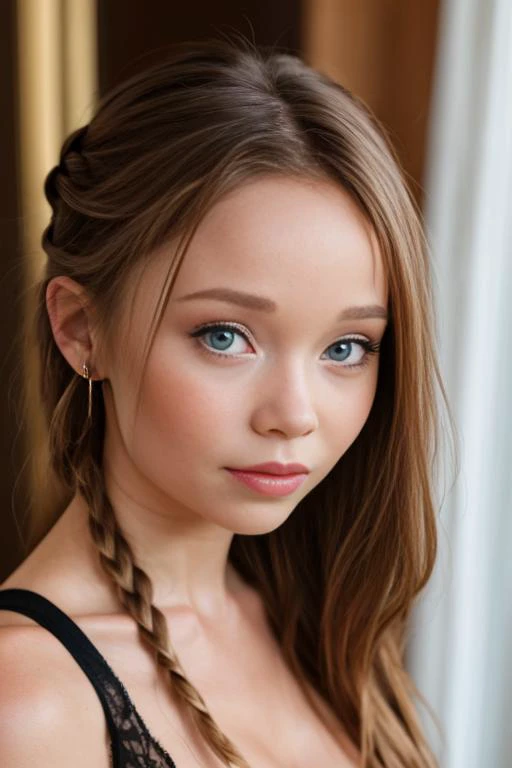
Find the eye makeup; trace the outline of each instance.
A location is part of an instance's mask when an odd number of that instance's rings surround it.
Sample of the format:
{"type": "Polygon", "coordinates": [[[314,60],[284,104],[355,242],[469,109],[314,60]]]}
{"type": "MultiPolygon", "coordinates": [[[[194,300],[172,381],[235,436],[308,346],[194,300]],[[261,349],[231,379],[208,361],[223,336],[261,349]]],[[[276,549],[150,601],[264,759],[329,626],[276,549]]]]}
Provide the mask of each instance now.
{"type": "MultiPolygon", "coordinates": [[[[223,350],[215,349],[205,343],[206,338],[215,334],[229,334],[233,336],[240,335],[247,343],[251,343],[246,329],[237,323],[216,321],[202,324],[189,332],[189,336],[197,340],[201,350],[218,358],[241,358],[245,353],[230,353],[228,348],[223,350]]],[[[342,364],[344,360],[329,359],[335,367],[345,369],[361,369],[368,365],[372,356],[380,351],[381,343],[354,336],[346,336],[339,339],[327,347],[326,351],[331,349],[357,345],[363,349],[365,354],[359,362],[346,365],[342,364]]]]}

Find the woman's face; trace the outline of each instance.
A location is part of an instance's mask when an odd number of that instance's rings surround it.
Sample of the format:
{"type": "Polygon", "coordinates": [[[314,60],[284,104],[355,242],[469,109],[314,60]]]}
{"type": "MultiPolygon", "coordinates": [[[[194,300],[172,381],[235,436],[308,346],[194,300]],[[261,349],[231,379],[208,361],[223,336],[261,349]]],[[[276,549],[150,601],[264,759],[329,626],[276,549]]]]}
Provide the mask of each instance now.
{"type": "Polygon", "coordinates": [[[136,382],[143,365],[142,354],[160,290],[172,256],[171,245],[158,251],[139,280],[133,305],[127,301],[122,333],[104,369],[107,427],[104,458],[106,471],[131,499],[192,526],[206,522],[242,534],[265,534],[281,525],[304,496],[324,478],[357,437],[369,415],[376,389],[379,355],[366,352],[365,343],[379,344],[386,326],[387,286],[378,247],[367,222],[349,196],[333,183],[268,176],[248,183],[219,201],[200,224],[182,264],[145,366],[138,409],[136,382]],[[230,471],[267,462],[299,462],[310,470],[300,482],[278,486],[274,479],[250,475],[257,487],[230,471]],[[343,311],[370,306],[382,308],[382,313],[361,310],[361,317],[342,318],[343,311]]]}

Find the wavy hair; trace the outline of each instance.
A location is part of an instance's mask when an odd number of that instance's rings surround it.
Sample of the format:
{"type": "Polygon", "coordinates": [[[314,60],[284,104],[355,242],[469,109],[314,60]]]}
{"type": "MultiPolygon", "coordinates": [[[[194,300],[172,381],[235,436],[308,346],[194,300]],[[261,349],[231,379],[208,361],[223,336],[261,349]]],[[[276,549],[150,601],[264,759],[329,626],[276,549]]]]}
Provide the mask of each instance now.
{"type": "Polygon", "coordinates": [[[389,286],[390,318],[382,343],[376,396],[367,420],[356,439],[326,477],[304,498],[279,528],[263,536],[234,536],[228,557],[238,571],[262,595],[268,620],[286,661],[315,709],[307,684],[320,694],[360,753],[362,768],[431,768],[437,764],[421,728],[413,697],[423,698],[406,671],[404,657],[407,623],[415,598],[429,579],[436,559],[437,535],[432,473],[440,435],[437,385],[453,425],[435,351],[435,325],[428,249],[419,214],[387,134],[367,106],[345,88],[306,65],[300,58],[244,43],[214,41],[179,46],[170,57],[121,83],[101,99],[92,120],[64,140],[58,164],[47,175],[44,190],[53,212],[42,239],[47,258],[44,274],[38,285],[32,342],[38,346],[41,397],[47,430],[46,454],[55,493],[50,510],[41,506],[44,490],[37,486],[31,519],[33,542],[41,538],[75,493],[81,494],[88,504],[90,530],[104,574],[115,583],[121,606],[135,619],[142,640],[153,649],[156,662],[168,671],[169,684],[215,754],[227,765],[248,768],[248,763],[214,721],[199,691],[188,681],[169,640],[165,617],[153,602],[151,581],[136,561],[107,494],[102,467],[105,413],[101,388],[94,387],[93,420],[88,422],[86,385],[67,363],[54,341],[45,300],[48,281],[63,274],[82,284],[92,299],[106,338],[115,333],[116,315],[138,270],[159,246],[176,238],[179,246],[171,262],[148,339],[147,351],[196,226],[221,195],[264,173],[329,180],[346,190],[371,222],[380,247],[389,286]]]}

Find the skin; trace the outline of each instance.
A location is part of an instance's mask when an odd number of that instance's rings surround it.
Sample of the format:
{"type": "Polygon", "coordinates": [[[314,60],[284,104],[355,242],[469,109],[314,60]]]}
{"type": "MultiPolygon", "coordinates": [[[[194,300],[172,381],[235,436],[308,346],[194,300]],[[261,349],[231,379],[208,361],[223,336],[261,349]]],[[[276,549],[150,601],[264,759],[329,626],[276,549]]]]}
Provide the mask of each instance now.
{"type": "MultiPolygon", "coordinates": [[[[46,300],[55,339],[66,360],[78,373],[86,360],[96,385],[103,387],[107,420],[104,457],[107,489],[120,524],[154,588],[154,601],[166,616],[173,645],[190,680],[203,695],[215,719],[251,763],[263,767],[354,766],[357,753],[342,733],[337,745],[324,726],[332,716],[326,709],[324,723],[313,714],[283,662],[267,626],[261,601],[226,560],[233,533],[262,534],[274,530],[286,520],[301,499],[324,478],[357,437],[368,417],[376,391],[379,354],[369,355],[366,367],[348,369],[367,355],[356,342],[344,350],[344,360],[332,356],[335,343],[348,335],[379,343],[386,327],[385,317],[337,321],[339,312],[350,305],[387,305],[388,291],[381,256],[369,224],[347,193],[331,182],[269,177],[249,182],[218,202],[201,223],[183,262],[144,370],[141,354],[172,251],[171,244],[154,253],[136,286],[133,303],[126,301],[115,340],[105,340],[94,324],[94,307],[80,285],[64,276],[52,279],[46,300]],[[265,497],[237,482],[225,469],[272,461],[304,463],[311,470],[301,487],[286,497],[265,497]],[[272,312],[210,298],[185,299],[189,294],[220,287],[262,295],[276,304],[272,312]],[[218,336],[190,337],[192,329],[205,322],[239,323],[248,340],[235,331],[231,346],[221,350],[218,336]],[[140,393],[134,384],[142,373],[140,393]]],[[[138,639],[133,620],[124,614],[89,539],[85,503],[77,495],[43,541],[1,587],[25,587],[47,595],[78,622],[122,679],[151,731],[164,744],[180,768],[199,764],[219,766],[179,713],[165,680],[138,639]]],[[[61,645],[30,620],[0,611],[0,670],[13,669],[15,650],[39,633],[40,653],[60,670],[69,710],[70,686],[90,715],[78,738],[87,738],[89,760],[95,730],[104,728],[101,711],[93,690],[61,645]]],[[[11,670],[11,687],[26,691],[28,679],[11,670]]],[[[103,744],[99,745],[95,765],[107,765],[103,744]]]]}

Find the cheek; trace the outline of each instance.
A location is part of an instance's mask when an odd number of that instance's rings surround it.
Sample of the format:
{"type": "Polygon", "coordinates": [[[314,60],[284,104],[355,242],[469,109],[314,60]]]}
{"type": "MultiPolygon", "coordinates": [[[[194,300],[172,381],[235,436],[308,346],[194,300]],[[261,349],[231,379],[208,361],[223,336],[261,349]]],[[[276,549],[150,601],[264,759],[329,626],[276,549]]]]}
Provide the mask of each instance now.
{"type": "Polygon", "coordinates": [[[330,448],[340,458],[350,446],[354,442],[366,423],[374,401],[376,391],[378,370],[374,370],[365,377],[355,377],[350,384],[350,389],[345,391],[336,408],[328,407],[322,423],[331,426],[327,428],[330,448]]]}
{"type": "Polygon", "coordinates": [[[214,377],[205,377],[203,369],[160,360],[156,356],[149,360],[142,386],[140,406],[135,427],[134,447],[140,449],[144,443],[144,451],[154,459],[163,453],[170,455],[182,465],[203,450],[210,450],[230,428],[235,415],[235,404],[233,393],[214,377]]]}

